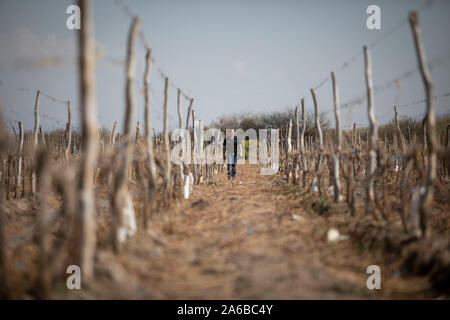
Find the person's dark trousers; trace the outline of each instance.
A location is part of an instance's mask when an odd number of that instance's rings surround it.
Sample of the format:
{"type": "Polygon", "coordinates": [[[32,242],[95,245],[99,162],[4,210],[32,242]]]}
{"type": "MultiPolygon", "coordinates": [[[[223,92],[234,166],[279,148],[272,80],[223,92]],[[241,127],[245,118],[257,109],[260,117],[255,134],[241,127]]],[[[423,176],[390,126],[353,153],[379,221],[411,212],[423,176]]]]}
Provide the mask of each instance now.
{"type": "Polygon", "coordinates": [[[236,173],[237,154],[227,154],[227,162],[228,176],[231,177],[235,177],[236,173]]]}

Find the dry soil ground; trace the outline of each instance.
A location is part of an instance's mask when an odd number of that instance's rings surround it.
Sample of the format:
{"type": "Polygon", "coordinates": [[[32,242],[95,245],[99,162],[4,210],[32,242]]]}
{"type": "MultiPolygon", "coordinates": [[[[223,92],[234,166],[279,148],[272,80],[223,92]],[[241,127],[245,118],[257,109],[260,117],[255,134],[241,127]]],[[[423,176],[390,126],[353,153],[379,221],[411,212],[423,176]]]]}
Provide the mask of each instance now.
{"type": "Polygon", "coordinates": [[[366,249],[351,238],[333,243],[327,242],[326,235],[330,227],[338,226],[339,219],[348,219],[346,214],[338,213],[325,216],[309,212],[302,207],[302,195],[293,193],[279,176],[260,176],[258,166],[244,165],[238,167],[238,177],[228,182],[224,173],[217,174],[210,182],[196,186],[190,199],[173,203],[168,211],[154,213],[151,218],[149,229],[128,241],[121,256],[117,257],[109,250],[101,250],[98,256],[97,267],[98,278],[95,284],[88,284],[87,290],[74,291],[60,290],[56,297],[75,298],[242,299],[352,299],[425,298],[433,297],[426,278],[405,277],[396,258],[366,249]],[[369,290],[366,286],[366,267],[374,264],[380,266],[382,275],[381,290],[369,290]]]}

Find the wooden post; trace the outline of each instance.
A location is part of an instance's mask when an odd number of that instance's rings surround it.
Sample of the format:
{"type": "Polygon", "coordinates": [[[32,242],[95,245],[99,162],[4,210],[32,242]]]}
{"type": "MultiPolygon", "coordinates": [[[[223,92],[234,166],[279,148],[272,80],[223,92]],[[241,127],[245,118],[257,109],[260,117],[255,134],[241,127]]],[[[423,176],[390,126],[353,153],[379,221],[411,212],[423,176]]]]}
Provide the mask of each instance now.
{"type": "Polygon", "coordinates": [[[351,209],[351,216],[356,216],[356,208],[355,189],[354,185],[355,175],[354,176],[356,162],[354,156],[350,157],[350,156],[346,159],[348,159],[347,174],[348,174],[347,189],[347,202],[349,205],[351,209]]]}
{"type": "Polygon", "coordinates": [[[388,151],[388,147],[387,136],[387,132],[385,129],[384,135],[384,139],[385,151],[388,151]]]}
{"type": "MultiPolygon", "coordinates": [[[[33,152],[36,153],[38,146],[38,138],[39,118],[39,113],[38,113],[40,97],[40,90],[37,90],[36,99],[35,98],[34,118],[35,118],[33,136],[33,152]]],[[[36,193],[36,174],[34,168],[31,175],[31,194],[34,196],[36,193]]]]}
{"type": "Polygon", "coordinates": [[[14,173],[13,166],[13,157],[14,156],[10,155],[6,157],[8,157],[7,166],[7,179],[6,196],[6,200],[10,200],[10,196],[11,186],[13,183],[12,181],[14,173]]]}
{"type": "MultiPolygon", "coordinates": [[[[178,88],[177,93],[177,107],[179,123],[179,129],[182,129],[182,121],[181,102],[181,92],[180,88],[178,88]]],[[[180,194],[184,193],[183,192],[184,184],[183,165],[181,164],[179,164],[179,169],[180,179],[181,183],[179,184],[181,185],[180,190],[180,194]]]]}
{"type": "Polygon", "coordinates": [[[178,87],[177,94],[177,107],[179,122],[179,127],[181,130],[182,126],[182,121],[181,104],[181,91],[178,87]]]}
{"type": "Polygon", "coordinates": [[[319,118],[317,101],[314,89],[311,89],[311,92],[314,104],[315,116],[315,123],[318,136],[319,140],[319,145],[320,151],[323,151],[323,136],[319,118]]]}
{"type": "MultiPolygon", "coordinates": [[[[144,88],[145,92],[144,97],[145,107],[144,111],[145,131],[145,137],[147,146],[147,150],[149,159],[150,175],[150,188],[152,193],[156,185],[156,166],[155,162],[153,141],[150,132],[152,128],[151,125],[151,111],[150,90],[149,85],[151,69],[152,65],[151,62],[151,49],[147,49],[146,54],[146,65],[144,75],[144,88]]],[[[156,139],[156,134],[153,128],[154,135],[156,139]]]]}
{"type": "Polygon", "coordinates": [[[340,119],[339,98],[339,93],[336,79],[334,71],[333,73],[332,71],[331,75],[333,87],[333,93],[334,109],[335,119],[336,125],[335,123],[336,129],[335,138],[336,148],[339,152],[341,150],[342,144],[342,132],[340,124],[340,119]]]}
{"type": "Polygon", "coordinates": [[[113,246],[116,253],[121,252],[121,244],[125,241],[127,237],[134,235],[136,231],[136,224],[132,200],[128,188],[128,177],[129,179],[133,152],[133,146],[132,142],[133,136],[133,129],[135,114],[135,108],[134,85],[136,62],[136,39],[139,32],[140,21],[138,17],[134,17],[128,35],[127,45],[126,66],[125,70],[126,74],[126,85],[125,89],[126,101],[125,119],[123,137],[123,160],[116,179],[114,196],[113,201],[114,226],[113,235],[113,246]]]}
{"type": "Polygon", "coordinates": [[[446,149],[449,150],[450,148],[450,124],[447,124],[446,131],[446,149]]]}
{"type": "Polygon", "coordinates": [[[42,129],[42,126],[39,126],[39,130],[40,134],[43,147],[46,147],[46,142],[44,133],[42,129]]]}
{"type": "Polygon", "coordinates": [[[405,153],[406,151],[404,140],[401,131],[398,118],[397,106],[394,106],[395,119],[396,129],[398,140],[400,142],[402,153],[405,153]]]}
{"type": "Polygon", "coordinates": [[[11,124],[12,129],[16,140],[18,139],[17,133],[14,126],[11,124]]]}
{"type": "Polygon", "coordinates": [[[333,174],[334,196],[334,201],[339,203],[341,196],[340,186],[339,165],[339,159],[342,142],[342,133],[340,123],[339,97],[339,93],[336,80],[335,73],[331,71],[331,75],[333,87],[334,113],[335,113],[336,130],[335,137],[336,135],[335,145],[336,143],[335,151],[332,156],[333,162],[333,174]]]}
{"type": "Polygon", "coordinates": [[[192,168],[194,180],[194,184],[196,184],[198,183],[197,178],[197,167],[195,159],[195,149],[194,151],[195,145],[195,112],[192,108],[192,124],[193,130],[192,139],[193,143],[191,145],[191,153],[193,161],[192,168]]]}
{"type": "Polygon", "coordinates": [[[113,147],[114,147],[116,138],[117,123],[118,124],[116,120],[113,125],[112,131],[110,135],[110,146],[113,147]]]}
{"type": "Polygon", "coordinates": [[[194,100],[192,97],[190,100],[190,102],[187,113],[186,124],[186,130],[189,130],[189,124],[191,109],[192,111],[193,112],[192,108],[194,100]]]}
{"type": "Polygon", "coordinates": [[[77,146],[76,135],[74,131],[73,134],[73,152],[75,156],[77,153],[77,146]]]}
{"type": "Polygon", "coordinates": [[[304,153],[305,147],[305,133],[306,129],[305,114],[304,100],[303,97],[301,101],[302,111],[302,127],[300,135],[300,143],[301,151],[303,151],[304,153]]]}
{"type": "MultiPolygon", "coordinates": [[[[311,92],[314,104],[315,114],[315,121],[316,129],[319,140],[319,153],[318,160],[316,166],[315,172],[315,176],[317,179],[317,185],[320,196],[322,194],[321,183],[321,173],[320,175],[323,154],[322,156],[323,148],[323,136],[319,118],[317,101],[314,89],[311,88],[311,92]]],[[[314,178],[313,180],[312,184],[313,182],[314,184],[314,178]]]]}
{"type": "Polygon", "coordinates": [[[369,128],[366,132],[366,136],[367,148],[369,151],[369,142],[370,144],[369,139],[369,130],[370,132],[369,128]]]}
{"type": "Polygon", "coordinates": [[[307,160],[305,156],[305,133],[306,129],[305,114],[304,97],[301,100],[301,108],[302,108],[301,112],[302,126],[300,134],[300,148],[303,173],[302,180],[302,187],[306,189],[306,176],[308,168],[308,165],[307,160]]]}
{"type": "Polygon", "coordinates": [[[411,133],[411,129],[409,125],[408,126],[408,140],[410,147],[412,143],[411,133]]]}
{"type": "Polygon", "coordinates": [[[168,108],[169,86],[169,80],[167,76],[165,79],[164,102],[164,121],[163,130],[164,144],[164,148],[166,155],[166,160],[165,185],[168,191],[171,186],[171,166],[170,151],[169,128],[168,108]]]}
{"type": "Polygon", "coordinates": [[[136,126],[135,135],[135,144],[139,145],[140,131],[140,122],[138,121],[136,126]]]}
{"type": "Polygon", "coordinates": [[[299,106],[297,105],[295,109],[295,126],[296,134],[295,132],[296,140],[296,151],[298,152],[300,149],[300,138],[299,133],[300,135],[299,120],[299,106]]]}
{"type": "Polygon", "coordinates": [[[302,129],[300,133],[300,151],[302,162],[303,168],[302,187],[306,189],[306,174],[308,170],[308,164],[307,160],[305,156],[305,133],[306,129],[305,112],[305,99],[302,98],[302,129]]]}
{"type": "Polygon", "coordinates": [[[71,102],[69,101],[67,102],[68,106],[68,122],[66,125],[66,147],[65,154],[66,160],[68,160],[71,146],[72,121],[71,106],[71,102]]]}
{"type": "Polygon", "coordinates": [[[378,217],[375,211],[375,207],[373,206],[375,198],[374,183],[377,166],[376,152],[377,142],[377,125],[375,116],[374,97],[372,75],[371,59],[369,50],[367,46],[364,46],[363,50],[365,59],[365,75],[367,91],[368,111],[369,124],[370,124],[368,140],[369,152],[369,168],[368,177],[369,177],[367,189],[367,196],[366,211],[369,211],[370,207],[372,207],[372,212],[375,219],[379,218],[378,217]]]}
{"type": "Polygon", "coordinates": [[[153,140],[155,148],[157,148],[157,136],[156,132],[154,128],[152,128],[153,134],[153,140]]]}
{"type": "Polygon", "coordinates": [[[352,148],[355,149],[356,149],[356,144],[357,140],[356,135],[356,123],[353,124],[352,137],[352,148]]]}
{"type": "Polygon", "coordinates": [[[78,34],[79,47],[80,93],[82,128],[82,142],[84,153],[82,156],[79,206],[75,229],[80,233],[74,238],[78,240],[77,251],[77,264],[82,269],[84,279],[89,279],[93,278],[95,248],[96,244],[95,223],[95,203],[93,187],[94,170],[96,166],[97,154],[97,114],[95,80],[95,62],[96,58],[94,37],[92,5],[90,0],[81,0],[80,3],[81,12],[83,12],[83,27],[78,34]]]}
{"type": "Polygon", "coordinates": [[[289,124],[287,130],[288,130],[287,135],[287,154],[289,154],[292,150],[292,119],[289,119],[289,124]]]}
{"type": "Polygon", "coordinates": [[[423,236],[429,236],[429,231],[427,219],[432,208],[433,202],[433,188],[436,175],[436,154],[438,147],[435,124],[436,124],[435,115],[433,95],[433,85],[426,61],[425,52],[421,38],[421,34],[419,26],[419,20],[417,11],[410,12],[409,21],[412,29],[417,57],[423,82],[424,84],[427,103],[426,124],[429,142],[429,147],[427,163],[426,176],[423,182],[423,186],[425,189],[420,198],[420,222],[423,236]]]}
{"type": "Polygon", "coordinates": [[[427,125],[426,127],[427,122],[426,117],[422,120],[422,158],[425,168],[427,165],[427,159],[426,155],[427,145],[427,125]]]}
{"type": "MultiPolygon", "coordinates": [[[[19,148],[18,152],[19,152],[17,168],[16,185],[16,189],[15,193],[17,194],[19,188],[21,184],[22,165],[23,151],[24,136],[23,127],[22,121],[19,121],[19,148]]],[[[23,193],[24,184],[22,184],[22,185],[22,195],[24,192],[23,193]]]]}
{"type": "Polygon", "coordinates": [[[38,138],[39,120],[38,108],[39,110],[40,92],[41,94],[40,90],[37,90],[36,98],[35,101],[34,116],[35,118],[33,136],[33,143],[34,151],[36,151],[38,144],[38,138]]]}
{"type": "Polygon", "coordinates": [[[156,185],[156,168],[154,152],[154,147],[153,140],[151,134],[152,127],[151,126],[151,112],[150,89],[150,77],[152,66],[151,51],[150,47],[146,49],[145,63],[144,80],[143,78],[144,88],[144,120],[145,140],[147,149],[147,153],[149,164],[149,168],[150,178],[148,184],[148,188],[147,185],[145,190],[148,195],[148,201],[145,202],[144,207],[143,224],[145,231],[148,226],[148,215],[149,210],[151,210],[155,193],[156,185]]]}
{"type": "Polygon", "coordinates": [[[194,152],[194,157],[197,157],[197,161],[198,163],[196,164],[197,168],[196,172],[197,176],[196,181],[197,179],[197,183],[202,183],[203,179],[203,170],[204,154],[203,145],[204,141],[203,134],[203,127],[202,120],[199,120],[198,123],[197,133],[198,137],[194,139],[198,142],[196,152],[194,152]]]}

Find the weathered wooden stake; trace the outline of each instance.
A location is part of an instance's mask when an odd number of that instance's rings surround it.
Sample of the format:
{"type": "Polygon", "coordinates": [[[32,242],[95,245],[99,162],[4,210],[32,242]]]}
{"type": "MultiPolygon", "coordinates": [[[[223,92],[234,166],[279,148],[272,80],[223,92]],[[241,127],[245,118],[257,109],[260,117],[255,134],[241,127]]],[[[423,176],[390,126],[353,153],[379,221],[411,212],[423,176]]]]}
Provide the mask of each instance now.
{"type": "Polygon", "coordinates": [[[422,158],[424,165],[425,169],[427,166],[427,158],[426,154],[427,146],[427,122],[426,115],[425,117],[422,121],[422,158]]]}
{"type": "Polygon", "coordinates": [[[71,106],[71,102],[69,101],[67,102],[68,106],[68,121],[66,125],[66,142],[65,157],[67,161],[71,152],[70,151],[71,146],[72,128],[72,121],[71,106]]]}
{"type": "Polygon", "coordinates": [[[166,156],[166,161],[165,184],[167,191],[170,190],[171,184],[171,164],[170,151],[169,128],[168,108],[169,88],[169,80],[167,76],[165,79],[164,102],[164,123],[163,130],[164,144],[164,148],[166,156]]]}
{"type": "Polygon", "coordinates": [[[447,124],[446,131],[446,148],[447,150],[450,149],[450,124],[447,124]]]}
{"type": "Polygon", "coordinates": [[[387,136],[387,131],[385,131],[384,134],[384,139],[385,151],[388,151],[388,147],[387,136]]]}
{"type": "MultiPolygon", "coordinates": [[[[177,93],[177,107],[179,123],[179,129],[182,129],[182,121],[181,102],[181,92],[180,88],[178,88],[177,93]]],[[[178,165],[179,169],[179,172],[181,181],[180,194],[182,194],[184,186],[184,182],[183,165],[181,164],[178,165]]]]}
{"type": "Polygon", "coordinates": [[[40,90],[37,90],[37,92],[35,102],[34,116],[35,118],[33,136],[33,146],[35,151],[36,151],[38,144],[38,138],[39,120],[40,122],[39,115],[38,110],[39,110],[40,92],[41,94],[40,90]]]}
{"type": "Polygon", "coordinates": [[[336,80],[335,73],[332,71],[331,75],[333,87],[333,92],[334,108],[336,127],[335,138],[336,136],[335,142],[336,146],[335,151],[332,156],[333,162],[333,173],[334,195],[334,201],[339,203],[341,196],[340,186],[339,165],[339,159],[342,142],[342,133],[340,123],[339,97],[339,93],[336,80]]]}
{"type": "Polygon", "coordinates": [[[182,121],[181,104],[181,91],[178,87],[177,94],[177,107],[179,122],[179,127],[181,130],[182,126],[182,121]]]}
{"type": "Polygon", "coordinates": [[[118,124],[116,120],[113,125],[113,126],[110,136],[110,146],[113,147],[114,147],[116,139],[116,134],[117,126],[118,124]]]}
{"type": "Polygon", "coordinates": [[[435,124],[436,124],[433,95],[433,83],[429,72],[425,55],[425,50],[421,38],[421,34],[419,26],[419,20],[417,11],[410,12],[409,21],[412,29],[416,51],[422,78],[424,84],[427,103],[426,124],[429,142],[429,149],[428,154],[426,176],[423,180],[423,186],[425,189],[420,198],[420,222],[423,236],[429,236],[429,231],[427,219],[432,209],[433,201],[433,190],[436,174],[436,154],[438,147],[435,124]]]}
{"type": "Polygon", "coordinates": [[[95,224],[94,213],[95,215],[95,203],[93,187],[93,177],[97,159],[97,114],[95,80],[95,62],[96,58],[93,20],[92,5],[90,0],[80,0],[80,7],[83,14],[83,27],[79,33],[79,53],[80,87],[81,116],[82,122],[82,143],[84,152],[82,156],[79,206],[75,230],[80,233],[74,238],[78,241],[76,262],[82,271],[84,279],[92,279],[94,270],[94,259],[96,243],[95,224]]]}
{"type": "MultiPolygon", "coordinates": [[[[22,121],[19,121],[19,148],[18,152],[19,152],[17,168],[16,185],[16,195],[21,184],[22,165],[23,151],[24,136],[23,127],[22,121]]],[[[21,187],[24,188],[24,184],[21,187]]],[[[22,190],[22,195],[23,193],[23,189],[22,190]]]]}
{"type": "Polygon", "coordinates": [[[319,145],[320,151],[323,151],[323,136],[319,118],[318,108],[316,96],[314,90],[315,89],[311,89],[311,92],[314,104],[315,116],[315,120],[316,130],[318,135],[319,141],[319,145]]]}
{"type": "Polygon", "coordinates": [[[138,121],[136,126],[135,135],[135,144],[139,145],[140,131],[140,122],[138,121]]]}
{"type": "Polygon", "coordinates": [[[130,176],[133,151],[133,146],[132,142],[133,136],[133,128],[135,116],[135,107],[134,86],[136,63],[136,41],[139,30],[140,22],[139,18],[134,17],[128,35],[126,61],[126,85],[125,89],[126,101],[126,105],[123,138],[123,161],[116,177],[113,204],[114,223],[113,238],[113,246],[116,253],[120,253],[122,243],[130,236],[134,235],[136,231],[136,224],[133,204],[131,196],[128,189],[128,179],[130,176]]]}
{"type": "MultiPolygon", "coordinates": [[[[38,146],[38,139],[39,119],[39,114],[38,112],[39,108],[40,94],[40,90],[37,90],[36,99],[35,98],[34,118],[35,118],[33,136],[33,152],[36,153],[38,146]]],[[[35,169],[33,169],[31,176],[31,194],[34,196],[36,193],[36,176],[35,169]]]]}
{"type": "Polygon", "coordinates": [[[44,133],[42,129],[42,126],[39,126],[39,130],[40,134],[43,147],[46,147],[46,142],[44,133]]]}
{"type": "Polygon", "coordinates": [[[368,111],[369,124],[370,124],[368,140],[369,144],[369,168],[368,177],[369,177],[367,189],[367,196],[366,211],[372,210],[372,213],[375,219],[379,219],[377,214],[374,206],[373,206],[375,198],[374,183],[377,166],[376,154],[377,140],[377,125],[375,116],[374,97],[372,75],[371,59],[369,50],[367,46],[364,46],[365,68],[365,75],[367,91],[368,111]]]}
{"type": "Polygon", "coordinates": [[[406,151],[404,140],[401,131],[398,118],[397,106],[394,106],[395,119],[396,129],[398,140],[400,142],[402,153],[405,153],[406,151]]]}
{"type": "Polygon", "coordinates": [[[194,100],[195,99],[191,98],[190,101],[187,113],[186,124],[186,130],[189,130],[189,124],[190,116],[194,100]]]}
{"type": "Polygon", "coordinates": [[[300,143],[301,151],[303,151],[304,153],[305,147],[305,133],[306,129],[305,114],[304,100],[303,97],[301,101],[302,111],[302,127],[300,135],[300,143]]]}
{"type": "MultiPolygon", "coordinates": [[[[147,49],[146,54],[146,65],[144,75],[144,88],[145,92],[144,97],[145,107],[144,111],[145,127],[145,137],[147,146],[147,150],[149,159],[150,175],[150,191],[153,195],[154,189],[156,186],[156,167],[155,162],[153,140],[150,132],[152,128],[151,123],[151,112],[150,89],[149,84],[152,65],[151,56],[151,49],[147,49]]],[[[150,194],[150,200],[153,200],[153,198],[150,194]]],[[[156,139],[156,134],[153,128],[153,130],[156,139]]]]}
{"type": "Polygon", "coordinates": [[[295,147],[296,145],[296,151],[298,152],[300,149],[300,138],[299,117],[299,106],[297,105],[295,109],[295,130],[296,142],[295,147]]]}
{"type": "Polygon", "coordinates": [[[292,150],[292,119],[289,119],[289,124],[287,130],[288,128],[287,137],[287,153],[289,154],[292,150]]]}
{"type": "Polygon", "coordinates": [[[353,124],[352,137],[352,148],[355,149],[356,149],[357,138],[356,135],[356,123],[353,124]]]}
{"type": "MultiPolygon", "coordinates": [[[[317,183],[319,194],[320,195],[322,194],[321,183],[321,174],[320,174],[322,162],[323,154],[322,156],[323,148],[323,136],[319,118],[317,101],[314,89],[311,88],[311,92],[314,104],[315,114],[315,121],[316,129],[319,140],[319,150],[318,159],[315,170],[315,175],[317,178],[317,183]]],[[[313,181],[314,183],[314,178],[313,181]]]]}
{"type": "Polygon", "coordinates": [[[306,176],[308,168],[308,165],[307,160],[305,156],[305,133],[306,129],[305,114],[304,97],[301,100],[301,105],[302,109],[301,114],[302,122],[302,126],[300,134],[300,143],[301,159],[303,168],[302,185],[303,188],[306,188],[306,176]]]}

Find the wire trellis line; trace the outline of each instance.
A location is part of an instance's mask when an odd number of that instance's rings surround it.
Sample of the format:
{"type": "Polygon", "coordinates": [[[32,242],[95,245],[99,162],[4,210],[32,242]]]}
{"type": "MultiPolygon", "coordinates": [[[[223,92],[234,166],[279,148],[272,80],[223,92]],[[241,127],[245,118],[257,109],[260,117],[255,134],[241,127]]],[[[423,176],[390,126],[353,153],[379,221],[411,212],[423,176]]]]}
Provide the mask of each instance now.
{"type": "MultiPolygon", "coordinates": [[[[381,43],[390,36],[407,24],[408,20],[406,17],[402,21],[385,32],[378,38],[371,42],[368,46],[370,49],[374,48],[381,43]]],[[[356,60],[363,56],[363,52],[362,51],[353,56],[342,63],[337,67],[330,70],[340,71],[350,67],[356,60]]],[[[425,0],[424,4],[416,11],[420,12],[426,8],[430,7],[439,0],[425,0]]],[[[327,77],[320,81],[318,85],[311,87],[317,90],[330,80],[330,74],[327,77]]],[[[308,95],[308,93],[303,95],[302,99],[305,99],[308,95]]]]}
{"type": "MultiPolygon", "coordinates": [[[[115,4],[119,7],[127,18],[132,19],[138,15],[134,14],[133,12],[128,5],[127,5],[121,0],[115,0],[115,4]]],[[[179,89],[182,96],[187,100],[191,100],[192,98],[178,86],[172,81],[170,79],[169,84],[169,86],[175,89],[179,89]]],[[[145,35],[141,29],[139,32],[139,38],[141,42],[145,49],[151,49],[145,35]]],[[[153,56],[151,59],[152,63],[154,63],[156,67],[156,71],[158,72],[160,76],[164,78],[166,77],[170,78],[161,68],[157,63],[153,56]]]]}

